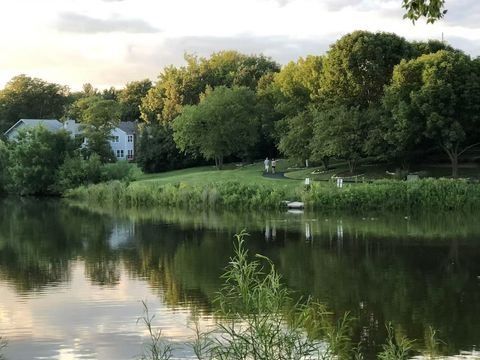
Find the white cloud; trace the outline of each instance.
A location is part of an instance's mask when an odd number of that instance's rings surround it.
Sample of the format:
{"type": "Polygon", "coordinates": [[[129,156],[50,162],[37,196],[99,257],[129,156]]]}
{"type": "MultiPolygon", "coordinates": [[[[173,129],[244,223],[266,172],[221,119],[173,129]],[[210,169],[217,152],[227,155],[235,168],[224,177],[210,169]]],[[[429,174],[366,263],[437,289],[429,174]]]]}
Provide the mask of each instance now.
{"type": "Polygon", "coordinates": [[[13,76],[22,73],[69,85],[73,88],[80,88],[83,83],[90,82],[99,87],[120,86],[130,81],[148,77],[154,79],[166,64],[182,65],[184,51],[204,56],[223,49],[233,49],[248,53],[263,53],[282,63],[310,54],[323,54],[330,44],[349,31],[360,30],[394,32],[411,40],[440,39],[443,33],[453,46],[458,46],[471,55],[480,55],[480,10],[477,0],[449,0],[447,18],[433,25],[417,22],[415,26],[403,19],[400,0],[179,0],[172,1],[128,0],[19,0],[0,13],[0,30],[4,35],[0,47],[0,86],[13,76]]]}
{"type": "Polygon", "coordinates": [[[152,26],[143,20],[139,19],[131,19],[115,16],[105,19],[101,19],[71,12],[67,12],[59,15],[56,25],[57,30],[66,32],[81,33],[91,33],[114,32],[137,33],[150,33],[159,32],[160,30],[152,26]]]}

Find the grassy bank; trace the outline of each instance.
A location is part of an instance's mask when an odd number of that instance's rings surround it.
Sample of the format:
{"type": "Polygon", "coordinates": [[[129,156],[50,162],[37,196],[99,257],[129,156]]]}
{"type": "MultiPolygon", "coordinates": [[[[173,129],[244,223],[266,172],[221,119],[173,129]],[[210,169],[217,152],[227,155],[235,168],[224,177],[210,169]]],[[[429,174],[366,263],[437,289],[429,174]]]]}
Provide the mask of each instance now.
{"type": "Polygon", "coordinates": [[[78,188],[65,193],[67,197],[113,206],[122,205],[128,207],[170,206],[197,209],[257,209],[262,208],[267,209],[281,208],[283,200],[296,198],[294,192],[287,186],[280,185],[274,186],[262,184],[246,184],[236,181],[228,181],[202,185],[193,185],[186,183],[164,184],[153,182],[136,182],[128,184],[117,181],[78,188]]]}
{"type": "Polygon", "coordinates": [[[139,180],[129,184],[117,181],[82,187],[67,192],[64,196],[76,199],[114,207],[119,206],[137,208],[162,206],[200,209],[270,209],[281,208],[285,200],[302,200],[307,208],[326,210],[368,211],[389,210],[414,210],[431,209],[442,211],[480,209],[480,186],[463,180],[441,179],[424,179],[412,182],[389,180],[380,180],[369,183],[346,184],[340,189],[330,182],[315,182],[309,190],[305,190],[302,180],[294,180],[282,178],[269,178],[262,176],[262,169],[260,164],[243,167],[233,167],[220,171],[207,167],[195,168],[144,176],[139,180]]]}
{"type": "Polygon", "coordinates": [[[314,183],[310,190],[302,192],[302,199],[308,207],[316,209],[339,209],[355,211],[380,210],[428,210],[443,211],[480,209],[480,185],[461,180],[441,179],[424,179],[416,181],[378,181],[371,183],[347,184],[342,188],[338,188],[333,185],[314,183]]]}

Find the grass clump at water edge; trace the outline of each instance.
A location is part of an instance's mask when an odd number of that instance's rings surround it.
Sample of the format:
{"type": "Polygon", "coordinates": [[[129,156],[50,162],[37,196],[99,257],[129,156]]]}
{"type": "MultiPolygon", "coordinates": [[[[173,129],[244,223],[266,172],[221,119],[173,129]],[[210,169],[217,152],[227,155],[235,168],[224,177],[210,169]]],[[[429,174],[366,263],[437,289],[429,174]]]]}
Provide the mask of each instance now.
{"type": "Polygon", "coordinates": [[[200,209],[213,209],[217,208],[232,209],[243,209],[266,208],[270,209],[281,208],[283,200],[291,199],[295,197],[291,189],[283,186],[271,186],[263,184],[248,184],[232,181],[228,181],[203,185],[193,185],[185,183],[167,184],[160,184],[153,182],[136,182],[128,184],[118,181],[80,187],[66,192],[65,197],[114,207],[120,205],[128,207],[168,206],[200,209]]]}

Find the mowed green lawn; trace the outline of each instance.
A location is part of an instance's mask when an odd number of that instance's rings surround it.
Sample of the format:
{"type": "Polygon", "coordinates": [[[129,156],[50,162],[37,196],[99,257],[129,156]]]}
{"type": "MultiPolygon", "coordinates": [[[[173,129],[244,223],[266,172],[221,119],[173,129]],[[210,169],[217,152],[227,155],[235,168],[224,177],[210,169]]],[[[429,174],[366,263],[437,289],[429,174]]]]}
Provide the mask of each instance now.
{"type": "MultiPolygon", "coordinates": [[[[172,171],[162,173],[150,174],[145,174],[136,181],[141,182],[155,182],[161,184],[165,184],[186,183],[192,185],[199,185],[201,186],[209,184],[230,181],[236,181],[245,184],[262,184],[274,186],[281,186],[291,188],[296,188],[304,182],[298,179],[276,178],[271,178],[263,176],[263,163],[257,163],[240,167],[235,164],[226,164],[222,170],[218,170],[213,166],[205,166],[172,171]]],[[[278,171],[284,171],[280,160],[278,166],[278,171]]]]}
{"type": "MultiPolygon", "coordinates": [[[[139,178],[138,182],[155,182],[161,184],[170,184],[183,183],[202,186],[209,184],[230,181],[235,181],[245,184],[261,184],[286,187],[293,190],[302,184],[307,176],[313,180],[327,181],[333,176],[340,176],[348,178],[358,176],[358,181],[367,180],[390,179],[394,178],[385,171],[395,171],[394,167],[383,164],[370,164],[368,163],[360,164],[357,170],[353,176],[348,171],[346,164],[340,162],[332,164],[332,168],[328,171],[324,171],[323,167],[317,167],[293,169],[288,168],[290,164],[284,160],[279,160],[276,171],[285,172],[285,178],[272,178],[263,176],[263,162],[242,166],[234,164],[226,164],[222,170],[218,170],[213,166],[204,166],[153,174],[144,174],[139,178]]],[[[449,177],[451,171],[448,166],[437,167],[435,166],[425,166],[418,169],[424,171],[428,177],[449,177]]],[[[479,167],[460,167],[460,176],[475,178],[479,178],[480,173],[479,167]]]]}

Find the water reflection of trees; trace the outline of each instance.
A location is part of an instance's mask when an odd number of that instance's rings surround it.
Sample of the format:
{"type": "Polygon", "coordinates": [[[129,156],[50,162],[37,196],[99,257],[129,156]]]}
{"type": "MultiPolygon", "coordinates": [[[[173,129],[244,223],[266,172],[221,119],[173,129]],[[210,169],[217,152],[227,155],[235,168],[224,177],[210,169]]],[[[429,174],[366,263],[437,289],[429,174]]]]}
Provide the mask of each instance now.
{"type": "Polygon", "coordinates": [[[480,312],[480,270],[478,237],[480,224],[468,216],[454,215],[438,218],[410,219],[395,215],[382,218],[314,215],[286,216],[282,214],[228,214],[204,213],[198,216],[178,211],[118,214],[68,206],[62,202],[45,200],[37,201],[12,199],[3,201],[0,207],[0,277],[15,285],[18,292],[25,293],[68,281],[71,275],[71,260],[84,260],[86,277],[94,284],[102,286],[116,286],[121,279],[122,269],[126,269],[128,276],[146,280],[171,308],[194,306],[207,312],[212,310],[212,301],[220,285],[220,276],[231,254],[233,234],[246,226],[252,234],[248,243],[252,253],[262,253],[273,259],[288,285],[305,294],[312,295],[323,301],[338,315],[350,310],[357,319],[355,331],[357,339],[363,338],[372,352],[385,338],[384,322],[393,321],[400,331],[413,338],[422,339],[428,325],[439,330],[440,337],[450,345],[446,352],[453,353],[478,341],[480,330],[477,316],[480,312]]]}

